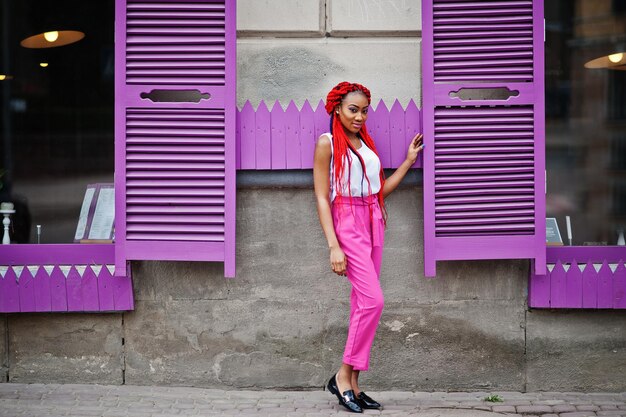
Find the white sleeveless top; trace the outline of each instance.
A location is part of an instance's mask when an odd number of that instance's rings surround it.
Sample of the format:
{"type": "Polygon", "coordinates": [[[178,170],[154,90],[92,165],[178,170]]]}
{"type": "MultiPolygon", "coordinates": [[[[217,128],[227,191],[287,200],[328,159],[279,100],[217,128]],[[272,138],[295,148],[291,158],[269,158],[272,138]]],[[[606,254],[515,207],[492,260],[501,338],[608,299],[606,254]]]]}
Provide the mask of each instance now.
{"type": "MultiPolygon", "coordinates": [[[[379,192],[381,188],[380,176],[381,162],[377,155],[361,140],[361,146],[357,151],[365,163],[365,168],[367,179],[364,177],[360,160],[349,151],[343,162],[346,168],[348,164],[348,158],[351,158],[350,170],[349,177],[347,169],[344,170],[343,180],[344,188],[341,194],[344,196],[351,196],[356,197],[367,196],[369,192],[368,185],[368,178],[371,188],[371,193],[375,194],[379,192]],[[350,181],[348,185],[348,177],[350,181]]],[[[325,133],[324,135],[328,136],[331,142],[330,180],[331,203],[337,195],[334,182],[334,167],[333,163],[334,155],[333,138],[331,133],[325,133]]]]}

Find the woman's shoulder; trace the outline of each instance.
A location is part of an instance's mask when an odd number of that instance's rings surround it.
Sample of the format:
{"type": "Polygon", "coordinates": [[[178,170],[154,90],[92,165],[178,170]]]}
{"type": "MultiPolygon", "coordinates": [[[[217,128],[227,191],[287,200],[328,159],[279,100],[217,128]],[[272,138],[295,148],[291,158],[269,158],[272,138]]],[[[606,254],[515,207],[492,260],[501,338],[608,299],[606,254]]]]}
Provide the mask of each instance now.
{"type": "Polygon", "coordinates": [[[332,134],[327,132],[320,135],[317,141],[317,144],[324,146],[327,146],[331,144],[332,142],[332,134]]]}
{"type": "Polygon", "coordinates": [[[327,133],[322,133],[318,139],[319,140],[323,138],[327,138],[330,141],[332,141],[332,134],[329,132],[325,132],[327,133]]]}

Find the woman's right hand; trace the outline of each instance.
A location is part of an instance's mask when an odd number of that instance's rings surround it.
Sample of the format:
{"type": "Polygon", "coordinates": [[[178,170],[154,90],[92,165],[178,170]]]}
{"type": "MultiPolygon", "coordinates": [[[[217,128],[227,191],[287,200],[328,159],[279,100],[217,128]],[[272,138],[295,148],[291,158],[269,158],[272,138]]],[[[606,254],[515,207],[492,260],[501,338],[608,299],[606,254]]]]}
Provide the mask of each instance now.
{"type": "Polygon", "coordinates": [[[346,272],[347,260],[343,251],[339,246],[330,249],[330,257],[331,269],[338,275],[342,276],[346,276],[346,272]]]}

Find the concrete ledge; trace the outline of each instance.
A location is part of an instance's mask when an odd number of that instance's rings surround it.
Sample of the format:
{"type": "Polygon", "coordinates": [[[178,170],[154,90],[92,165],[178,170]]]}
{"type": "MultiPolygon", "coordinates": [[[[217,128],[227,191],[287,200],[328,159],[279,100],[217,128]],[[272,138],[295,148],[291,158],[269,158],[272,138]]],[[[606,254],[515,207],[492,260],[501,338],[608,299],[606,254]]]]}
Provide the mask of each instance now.
{"type": "Polygon", "coordinates": [[[237,5],[237,22],[238,36],[279,36],[302,37],[318,37],[323,36],[325,29],[325,0],[238,0],[237,5]]]}
{"type": "Polygon", "coordinates": [[[10,330],[9,345],[10,382],[29,383],[44,383],[52,381],[56,383],[84,383],[117,384],[123,383],[122,324],[121,314],[24,314],[9,316],[9,325],[10,330]]]}
{"type": "Polygon", "coordinates": [[[291,99],[300,107],[307,98],[317,104],[320,99],[324,99],[330,89],[339,82],[347,80],[364,84],[372,91],[374,104],[383,98],[386,103],[392,103],[397,98],[404,107],[412,98],[420,108],[421,84],[420,38],[382,38],[350,39],[334,39],[330,38],[318,39],[241,39],[238,43],[238,98],[237,103],[240,109],[248,99],[255,108],[261,100],[271,103],[277,100],[286,105],[291,99]]]}
{"type": "Polygon", "coordinates": [[[324,311],[319,302],[312,300],[307,302],[282,300],[173,300],[164,302],[139,301],[137,309],[141,314],[130,313],[126,317],[127,334],[126,345],[126,384],[148,384],[189,385],[207,387],[285,388],[294,387],[320,387],[330,370],[323,367],[324,311]]]}
{"type": "Polygon", "coordinates": [[[327,27],[331,36],[370,36],[374,33],[379,33],[387,36],[398,35],[396,36],[421,35],[421,2],[417,0],[329,0],[329,11],[327,19],[327,27]]]}
{"type": "Polygon", "coordinates": [[[626,311],[621,310],[609,311],[594,311],[584,310],[580,311],[531,310],[527,315],[527,390],[532,391],[550,390],[555,391],[624,391],[626,387],[624,376],[626,369],[626,345],[624,327],[626,320],[626,311]]]}
{"type": "MultiPolygon", "coordinates": [[[[372,369],[366,375],[366,386],[373,385],[374,390],[387,390],[402,385],[411,390],[444,391],[454,387],[454,391],[475,390],[522,390],[524,386],[524,314],[521,304],[502,301],[469,300],[465,301],[448,301],[430,305],[418,305],[393,301],[391,297],[386,294],[386,303],[372,351],[371,363],[372,369]]],[[[340,319],[339,325],[347,326],[345,316],[340,319]]],[[[339,333],[341,345],[346,336],[339,333]]]]}

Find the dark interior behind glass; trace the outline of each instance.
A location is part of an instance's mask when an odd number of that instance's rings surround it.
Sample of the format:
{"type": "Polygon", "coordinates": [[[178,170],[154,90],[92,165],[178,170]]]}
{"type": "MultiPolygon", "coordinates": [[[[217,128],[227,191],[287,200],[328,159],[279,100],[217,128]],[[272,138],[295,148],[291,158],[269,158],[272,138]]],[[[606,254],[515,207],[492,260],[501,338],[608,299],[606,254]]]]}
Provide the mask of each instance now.
{"type": "Polygon", "coordinates": [[[57,0],[50,2],[35,0],[0,0],[1,38],[0,73],[10,77],[0,82],[1,98],[0,185],[0,201],[13,201],[16,206],[12,235],[13,243],[34,243],[36,225],[42,225],[41,243],[71,243],[73,239],[86,186],[92,183],[113,182],[114,156],[113,116],[114,88],[114,55],[113,42],[114,0],[81,1],[77,0],[57,0]],[[85,38],[73,44],[52,48],[30,49],[20,46],[21,39],[50,30],[77,30],[85,33],[85,38]],[[39,63],[49,63],[44,69],[39,63]]]}
{"type": "Polygon", "coordinates": [[[585,68],[585,63],[597,58],[623,52],[626,57],[626,2],[610,0],[545,0],[546,31],[545,75],[546,85],[546,155],[547,177],[547,217],[556,217],[564,240],[566,236],[565,216],[571,216],[573,232],[573,244],[616,244],[620,231],[626,224],[626,64],[611,68],[585,68]]]}

